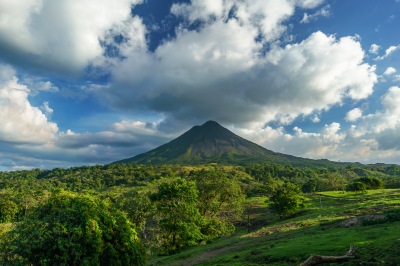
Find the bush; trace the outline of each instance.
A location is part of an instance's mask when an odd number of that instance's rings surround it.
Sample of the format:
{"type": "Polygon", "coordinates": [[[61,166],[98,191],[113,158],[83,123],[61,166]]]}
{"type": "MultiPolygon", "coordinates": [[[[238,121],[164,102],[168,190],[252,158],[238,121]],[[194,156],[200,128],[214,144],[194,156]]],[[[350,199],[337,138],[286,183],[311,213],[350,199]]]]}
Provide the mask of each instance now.
{"type": "Polygon", "coordinates": [[[291,183],[288,182],[283,185],[277,188],[272,194],[269,200],[271,204],[270,205],[271,211],[272,211],[278,214],[282,217],[284,217],[294,213],[298,211],[299,209],[304,207],[303,203],[304,199],[301,194],[301,191],[299,187],[291,183]]]}
{"type": "Polygon", "coordinates": [[[356,194],[361,193],[365,193],[366,191],[366,185],[364,183],[360,182],[354,182],[347,185],[346,190],[347,191],[351,192],[355,192],[356,194]]]}
{"type": "Polygon", "coordinates": [[[376,189],[384,188],[383,187],[383,182],[381,179],[373,177],[364,177],[362,178],[356,179],[355,182],[360,182],[364,184],[365,184],[367,190],[376,189]]]}

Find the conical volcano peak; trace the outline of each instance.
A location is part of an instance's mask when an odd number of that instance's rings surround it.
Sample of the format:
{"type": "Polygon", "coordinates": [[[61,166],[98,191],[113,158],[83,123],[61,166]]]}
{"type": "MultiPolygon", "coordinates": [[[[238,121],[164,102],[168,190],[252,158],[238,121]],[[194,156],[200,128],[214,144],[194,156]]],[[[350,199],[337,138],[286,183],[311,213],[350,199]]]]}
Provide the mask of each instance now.
{"type": "Polygon", "coordinates": [[[186,138],[191,139],[192,143],[193,141],[195,142],[191,144],[196,144],[198,143],[200,139],[204,141],[205,140],[217,139],[221,140],[225,140],[238,137],[238,136],[235,135],[230,131],[216,122],[210,120],[200,126],[194,126],[193,128],[183,135],[186,138]]]}
{"type": "Polygon", "coordinates": [[[275,155],[275,153],[247,140],[243,139],[219,124],[218,122],[210,120],[199,126],[195,126],[177,138],[168,143],[146,153],[133,157],[119,162],[132,163],[157,164],[162,163],[181,163],[186,164],[216,162],[232,163],[257,160],[255,161],[265,160],[275,155]]]}
{"type": "Polygon", "coordinates": [[[210,120],[201,125],[195,126],[177,138],[157,148],[134,157],[119,161],[116,163],[160,164],[164,163],[181,164],[216,163],[238,164],[260,162],[288,163],[300,165],[301,164],[319,164],[318,161],[311,160],[273,152],[238,136],[215,121],[210,120]]]}
{"type": "Polygon", "coordinates": [[[217,122],[212,120],[210,120],[206,122],[200,127],[223,127],[217,122]]]}
{"type": "Polygon", "coordinates": [[[194,126],[192,129],[195,129],[196,131],[205,133],[206,131],[209,135],[211,132],[222,131],[229,131],[216,121],[208,120],[210,121],[208,121],[201,125],[194,126]]]}

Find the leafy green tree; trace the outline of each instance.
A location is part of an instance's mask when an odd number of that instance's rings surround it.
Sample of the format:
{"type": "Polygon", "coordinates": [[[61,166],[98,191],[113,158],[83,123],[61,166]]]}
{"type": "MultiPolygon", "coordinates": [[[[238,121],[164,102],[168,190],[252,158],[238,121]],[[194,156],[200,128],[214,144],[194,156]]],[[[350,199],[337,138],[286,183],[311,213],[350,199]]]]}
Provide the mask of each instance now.
{"type": "Polygon", "coordinates": [[[281,216],[281,218],[292,214],[298,211],[299,209],[304,207],[303,203],[304,199],[301,194],[301,189],[297,186],[289,182],[287,182],[280,186],[274,191],[269,199],[271,211],[275,212],[281,216]]]}
{"type": "Polygon", "coordinates": [[[117,200],[117,207],[125,212],[128,218],[132,223],[136,225],[136,228],[142,232],[142,237],[146,239],[146,226],[149,216],[153,211],[154,207],[148,195],[133,190],[128,192],[127,192],[120,195],[117,200]]]}
{"type": "Polygon", "coordinates": [[[328,191],[329,190],[333,190],[337,191],[340,190],[344,191],[345,189],[345,185],[346,181],[342,175],[337,171],[330,171],[325,177],[329,185],[328,191]]]}
{"type": "Polygon", "coordinates": [[[9,264],[13,265],[12,263],[16,261],[18,259],[15,254],[12,254],[12,246],[10,242],[11,241],[10,234],[10,230],[12,229],[13,225],[12,223],[0,223],[0,265],[7,265],[9,264]]]}
{"type": "Polygon", "coordinates": [[[370,189],[378,189],[383,188],[383,182],[381,179],[373,177],[365,177],[357,179],[356,178],[355,182],[360,182],[365,184],[367,190],[370,189]]]}
{"type": "Polygon", "coordinates": [[[145,251],[133,227],[122,213],[106,202],[90,195],[80,195],[63,191],[57,191],[50,197],[46,203],[38,208],[11,231],[13,252],[23,258],[22,264],[43,265],[145,265],[145,251]]]}
{"type": "Polygon", "coordinates": [[[169,254],[179,251],[182,247],[196,245],[203,239],[203,235],[201,232],[201,227],[203,223],[203,219],[197,207],[198,192],[194,182],[187,181],[182,178],[177,178],[172,181],[168,181],[161,183],[158,187],[158,192],[151,195],[151,199],[155,202],[156,206],[159,231],[157,245],[169,254]]]}
{"type": "Polygon", "coordinates": [[[0,194],[0,223],[3,223],[12,222],[14,219],[19,210],[18,206],[9,196],[4,194],[0,194]]]}
{"type": "Polygon", "coordinates": [[[302,187],[302,191],[305,193],[313,193],[317,191],[318,181],[317,182],[316,178],[311,178],[313,179],[309,179],[302,187]]]}
{"type": "Polygon", "coordinates": [[[362,193],[366,193],[367,188],[365,184],[366,183],[360,182],[353,182],[348,185],[347,184],[346,191],[353,192],[357,193],[355,194],[362,193]]]}
{"type": "Polygon", "coordinates": [[[243,212],[243,206],[245,197],[239,182],[233,177],[228,177],[226,173],[222,171],[210,170],[203,170],[192,173],[191,178],[196,182],[196,186],[199,192],[199,196],[197,201],[197,205],[200,213],[204,218],[205,222],[202,228],[203,233],[207,239],[212,239],[222,235],[230,235],[235,229],[232,222],[240,217],[243,212]]]}

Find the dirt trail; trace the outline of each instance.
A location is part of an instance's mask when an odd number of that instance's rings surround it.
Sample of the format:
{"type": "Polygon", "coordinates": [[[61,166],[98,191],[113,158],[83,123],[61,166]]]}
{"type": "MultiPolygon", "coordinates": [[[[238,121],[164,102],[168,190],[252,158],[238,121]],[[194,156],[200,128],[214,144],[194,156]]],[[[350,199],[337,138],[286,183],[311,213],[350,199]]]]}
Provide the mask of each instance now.
{"type": "Polygon", "coordinates": [[[219,246],[209,249],[202,253],[195,256],[196,257],[186,259],[186,260],[180,265],[191,266],[195,265],[201,262],[204,262],[214,257],[236,250],[240,249],[243,245],[239,244],[231,246],[219,246]]]}

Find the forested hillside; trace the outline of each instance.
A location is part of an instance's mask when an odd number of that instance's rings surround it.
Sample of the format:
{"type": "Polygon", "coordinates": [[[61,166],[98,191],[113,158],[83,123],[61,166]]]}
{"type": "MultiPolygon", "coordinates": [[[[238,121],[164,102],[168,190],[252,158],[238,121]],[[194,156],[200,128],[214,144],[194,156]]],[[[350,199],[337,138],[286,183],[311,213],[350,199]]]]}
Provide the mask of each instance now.
{"type": "Polygon", "coordinates": [[[363,194],[369,189],[388,188],[400,188],[400,166],[395,165],[347,166],[343,168],[309,168],[265,163],[243,166],[227,166],[214,164],[191,166],[167,165],[153,166],[118,164],[77,167],[64,169],[0,172],[0,263],[6,265],[24,264],[43,265],[54,262],[60,265],[70,265],[76,263],[92,262],[96,265],[136,265],[145,264],[147,259],[157,255],[169,255],[178,253],[190,246],[203,245],[233,234],[238,230],[256,228],[272,218],[267,216],[265,221],[251,222],[248,215],[254,210],[253,199],[262,198],[268,213],[282,219],[295,215],[304,207],[305,199],[302,195],[311,195],[323,191],[351,191],[363,194]],[[131,254],[113,262],[105,259],[119,254],[131,254]]]}

